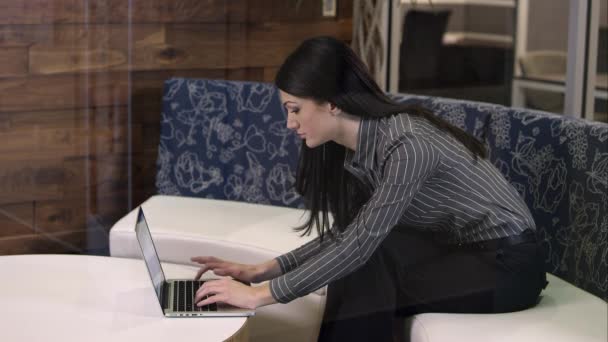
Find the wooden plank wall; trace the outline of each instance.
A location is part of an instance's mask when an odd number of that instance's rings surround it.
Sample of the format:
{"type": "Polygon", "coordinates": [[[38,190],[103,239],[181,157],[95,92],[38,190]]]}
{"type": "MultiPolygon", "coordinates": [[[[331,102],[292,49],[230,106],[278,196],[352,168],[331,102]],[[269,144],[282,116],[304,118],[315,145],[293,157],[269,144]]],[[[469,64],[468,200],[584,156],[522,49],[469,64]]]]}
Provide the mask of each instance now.
{"type": "Polygon", "coordinates": [[[3,0],[0,4],[0,254],[86,252],[107,247],[107,232],[114,222],[128,211],[128,190],[129,136],[131,140],[133,206],[137,205],[154,193],[162,83],[167,78],[177,76],[266,81],[272,81],[277,68],[288,53],[303,39],[318,35],[331,35],[348,42],[352,34],[352,0],[339,0],[337,18],[322,18],[320,0],[303,0],[297,9],[295,0],[114,0],[92,1],[70,0],[3,0]]]}

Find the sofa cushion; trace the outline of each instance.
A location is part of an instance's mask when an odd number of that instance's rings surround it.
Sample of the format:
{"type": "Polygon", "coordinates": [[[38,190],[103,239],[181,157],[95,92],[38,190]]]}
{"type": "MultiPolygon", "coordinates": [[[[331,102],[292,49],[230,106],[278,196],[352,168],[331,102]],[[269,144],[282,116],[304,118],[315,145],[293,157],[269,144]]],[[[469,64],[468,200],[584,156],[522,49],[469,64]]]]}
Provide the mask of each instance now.
{"type": "Polygon", "coordinates": [[[165,81],[161,125],[161,135],[157,165],[158,169],[156,183],[159,194],[212,198],[291,207],[302,207],[302,201],[295,191],[295,168],[299,154],[300,140],[295,133],[286,128],[286,118],[276,89],[273,85],[265,83],[176,78],[165,81]]]}
{"type": "MultiPolygon", "coordinates": [[[[200,253],[226,258],[237,262],[254,263],[265,261],[292,250],[316,237],[314,232],[309,236],[301,237],[291,229],[303,221],[305,210],[298,209],[230,201],[203,199],[175,196],[156,195],[141,204],[154,239],[192,241],[200,242],[200,253]]],[[[134,230],[137,210],[133,210],[114,225],[110,232],[110,254],[114,256],[140,258],[139,248],[135,239],[134,230]]],[[[160,256],[163,261],[179,263],[189,263],[190,256],[178,248],[165,251],[158,247],[160,256]]]]}
{"type": "Polygon", "coordinates": [[[495,314],[445,314],[433,313],[417,315],[406,321],[406,336],[410,336],[411,342],[508,342],[514,341],[521,342],[534,341],[569,342],[573,341],[582,342],[604,342],[608,340],[608,315],[606,303],[602,300],[552,275],[547,275],[550,284],[542,294],[541,301],[536,307],[515,313],[495,314]]]}

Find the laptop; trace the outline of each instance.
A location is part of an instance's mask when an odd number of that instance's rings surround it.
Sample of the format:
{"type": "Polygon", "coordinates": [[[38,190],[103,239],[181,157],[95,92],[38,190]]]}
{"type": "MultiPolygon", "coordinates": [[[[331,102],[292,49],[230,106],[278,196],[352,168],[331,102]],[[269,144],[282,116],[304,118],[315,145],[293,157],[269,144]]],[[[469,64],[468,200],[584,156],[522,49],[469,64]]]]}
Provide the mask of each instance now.
{"type": "Polygon", "coordinates": [[[142,252],[145,263],[160,305],[163,312],[166,317],[232,317],[249,316],[254,315],[255,311],[236,307],[223,303],[214,303],[206,306],[198,307],[194,302],[194,298],[198,289],[204,282],[190,279],[172,279],[166,280],[143,211],[140,206],[135,229],[137,239],[142,252]]]}

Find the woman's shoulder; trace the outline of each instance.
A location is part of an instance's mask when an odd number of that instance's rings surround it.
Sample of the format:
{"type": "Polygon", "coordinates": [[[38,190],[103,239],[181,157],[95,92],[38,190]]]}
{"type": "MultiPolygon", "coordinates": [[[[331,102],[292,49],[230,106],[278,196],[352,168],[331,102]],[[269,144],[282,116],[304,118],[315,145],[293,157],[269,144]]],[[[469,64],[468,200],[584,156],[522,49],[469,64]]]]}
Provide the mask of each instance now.
{"type": "Polygon", "coordinates": [[[378,119],[378,134],[379,152],[385,159],[397,149],[409,149],[413,148],[420,149],[425,153],[429,153],[434,152],[435,147],[429,139],[430,135],[433,134],[432,128],[425,127],[424,119],[403,113],[399,113],[391,116],[388,116],[378,119]]]}
{"type": "Polygon", "coordinates": [[[399,113],[388,116],[382,117],[378,119],[378,129],[384,140],[397,142],[398,141],[410,139],[416,139],[420,138],[422,139],[431,132],[432,128],[428,126],[427,121],[423,118],[414,116],[407,113],[399,113]]]}

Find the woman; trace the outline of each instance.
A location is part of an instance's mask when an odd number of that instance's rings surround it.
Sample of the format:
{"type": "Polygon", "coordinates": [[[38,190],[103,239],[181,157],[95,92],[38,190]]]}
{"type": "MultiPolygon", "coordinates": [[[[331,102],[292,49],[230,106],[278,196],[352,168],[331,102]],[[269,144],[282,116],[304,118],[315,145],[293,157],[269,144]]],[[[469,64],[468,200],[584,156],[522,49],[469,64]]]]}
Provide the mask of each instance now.
{"type": "Polygon", "coordinates": [[[328,296],[319,341],[392,341],[393,329],[402,329],[394,318],[426,312],[491,313],[521,310],[535,305],[540,292],[546,283],[542,260],[535,239],[535,224],[528,209],[518,194],[487,159],[485,147],[473,137],[421,108],[398,104],[390,100],[371,78],[363,64],[346,45],[333,38],[320,37],[305,41],[288,57],[277,73],[276,80],[282,102],[288,114],[287,127],[294,130],[305,142],[302,147],[296,185],[310,212],[309,220],[299,230],[308,233],[316,226],[319,237],[297,249],[260,265],[243,265],[208,257],[196,257],[191,260],[204,264],[196,276],[197,280],[207,270],[245,282],[271,281],[264,286],[251,287],[233,280],[208,281],[198,290],[196,300],[201,306],[218,301],[244,307],[253,308],[277,302],[286,303],[328,284],[328,296]]]}

